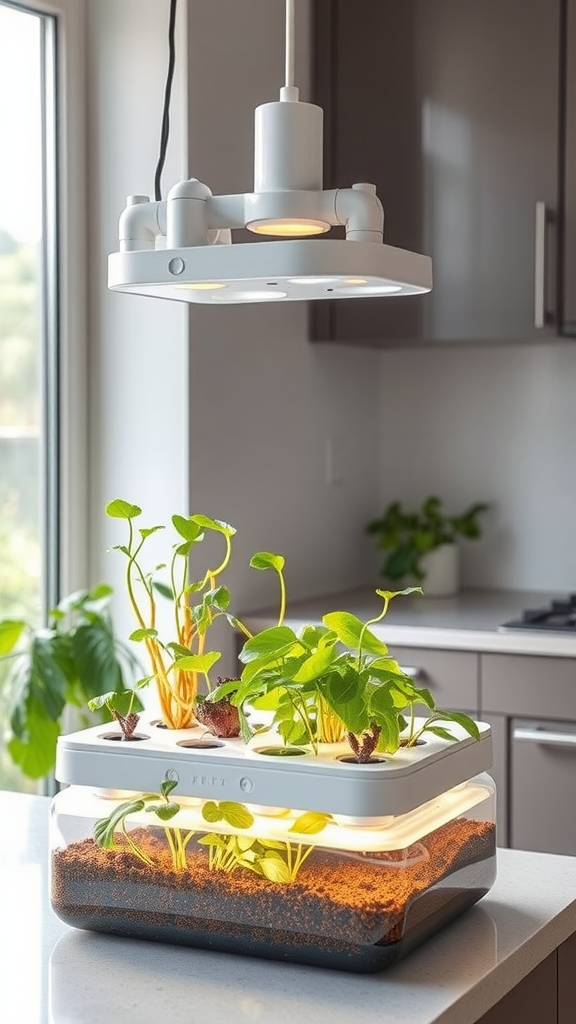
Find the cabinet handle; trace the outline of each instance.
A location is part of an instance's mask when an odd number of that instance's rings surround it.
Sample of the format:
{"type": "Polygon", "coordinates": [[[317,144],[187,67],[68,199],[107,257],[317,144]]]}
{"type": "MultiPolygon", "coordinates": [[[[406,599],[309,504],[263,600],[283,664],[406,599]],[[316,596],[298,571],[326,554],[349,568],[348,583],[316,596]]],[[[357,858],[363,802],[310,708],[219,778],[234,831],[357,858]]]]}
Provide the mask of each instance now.
{"type": "Polygon", "coordinates": [[[554,732],[532,728],[528,728],[519,727],[513,729],[513,741],[532,742],[544,745],[556,745],[561,746],[576,747],[576,733],[568,733],[554,732]]]}
{"type": "Polygon", "coordinates": [[[547,214],[546,203],[538,200],[535,205],[535,287],[534,324],[537,329],[543,329],[546,325],[545,295],[546,273],[546,232],[547,214]]]}

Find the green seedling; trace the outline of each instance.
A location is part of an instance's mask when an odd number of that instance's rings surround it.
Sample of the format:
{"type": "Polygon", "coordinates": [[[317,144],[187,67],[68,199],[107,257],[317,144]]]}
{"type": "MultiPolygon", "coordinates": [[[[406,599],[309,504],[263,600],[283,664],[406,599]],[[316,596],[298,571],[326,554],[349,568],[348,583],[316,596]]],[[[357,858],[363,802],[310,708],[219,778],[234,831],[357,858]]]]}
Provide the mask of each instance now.
{"type": "MultiPolygon", "coordinates": [[[[155,815],[161,823],[169,822],[180,810],[181,805],[168,799],[178,783],[172,780],[164,780],[160,787],[160,794],[144,794],[132,800],[124,802],[116,807],[107,818],[98,820],[94,826],[94,840],[101,848],[110,850],[118,849],[116,835],[119,831],[126,845],[139,860],[150,867],[154,867],[154,863],[148,855],[133,839],[126,826],[128,816],[144,811],[155,815]]],[[[186,833],[177,828],[164,826],[164,831],[171,854],[173,870],[179,872],[187,869],[186,848],[194,834],[193,830],[186,833]]]]}

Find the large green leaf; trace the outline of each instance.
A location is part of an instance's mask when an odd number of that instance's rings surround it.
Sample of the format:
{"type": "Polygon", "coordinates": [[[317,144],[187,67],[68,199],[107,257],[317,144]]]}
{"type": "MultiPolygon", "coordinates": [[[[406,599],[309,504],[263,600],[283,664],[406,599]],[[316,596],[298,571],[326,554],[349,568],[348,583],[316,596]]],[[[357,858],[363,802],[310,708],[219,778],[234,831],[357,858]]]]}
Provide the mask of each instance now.
{"type": "Polygon", "coordinates": [[[122,499],[115,499],[106,505],[106,514],[110,517],[124,519],[132,519],[142,514],[142,509],[136,505],[128,502],[122,499]]]}
{"type": "Polygon", "coordinates": [[[321,689],[322,694],[331,708],[342,721],[349,732],[360,733],[367,728],[369,723],[364,696],[364,686],[359,676],[353,668],[345,666],[337,672],[332,672],[322,684],[321,689]]]}
{"type": "Polygon", "coordinates": [[[362,634],[362,651],[378,655],[386,655],[389,649],[384,642],[379,639],[368,629],[364,629],[364,623],[353,614],[345,611],[338,611],[325,614],[322,620],[324,624],[335,632],[341,642],[354,650],[359,650],[360,640],[362,634]]]}
{"type": "Polygon", "coordinates": [[[73,654],[81,686],[87,698],[91,697],[110,690],[119,690],[124,688],[122,668],[119,659],[113,632],[111,626],[102,620],[97,620],[91,623],[79,626],[74,632],[73,641],[73,654]]]}
{"type": "Polygon", "coordinates": [[[53,771],[55,763],[55,753],[57,740],[60,733],[59,723],[53,720],[47,715],[42,707],[34,702],[29,702],[26,713],[26,731],[23,739],[14,734],[6,745],[12,760],[28,778],[37,779],[44,777],[53,771]]]}
{"type": "Polygon", "coordinates": [[[185,657],[177,658],[175,662],[176,668],[180,670],[198,672],[203,674],[207,674],[215,663],[219,660],[221,656],[220,652],[213,651],[200,655],[191,654],[185,657]]]}
{"type": "Polygon", "coordinates": [[[198,526],[218,532],[228,537],[232,537],[236,533],[236,529],[228,523],[218,520],[216,520],[201,514],[197,514],[190,517],[198,526]]]}
{"type": "Polygon", "coordinates": [[[202,540],[203,536],[201,525],[191,517],[187,518],[176,514],[172,516],[172,522],[174,527],[180,536],[185,540],[193,543],[202,540]]]}
{"type": "Polygon", "coordinates": [[[260,658],[271,660],[282,658],[290,651],[298,641],[295,632],[287,626],[276,626],[264,630],[247,640],[239,655],[240,660],[245,664],[260,658]]]}
{"type": "Polygon", "coordinates": [[[35,705],[38,711],[56,723],[64,708],[68,679],[57,656],[60,645],[58,637],[34,637],[28,653],[23,656],[13,677],[14,685],[10,703],[11,726],[17,737],[23,739],[29,730],[26,720],[32,706],[35,705]]]}
{"type": "Polygon", "coordinates": [[[338,655],[333,646],[322,647],[307,658],[300,666],[292,679],[294,683],[307,683],[317,679],[325,674],[338,655]]]}
{"type": "Polygon", "coordinates": [[[26,622],[17,620],[5,620],[0,623],[0,656],[10,653],[16,645],[26,627],[26,622]]]}

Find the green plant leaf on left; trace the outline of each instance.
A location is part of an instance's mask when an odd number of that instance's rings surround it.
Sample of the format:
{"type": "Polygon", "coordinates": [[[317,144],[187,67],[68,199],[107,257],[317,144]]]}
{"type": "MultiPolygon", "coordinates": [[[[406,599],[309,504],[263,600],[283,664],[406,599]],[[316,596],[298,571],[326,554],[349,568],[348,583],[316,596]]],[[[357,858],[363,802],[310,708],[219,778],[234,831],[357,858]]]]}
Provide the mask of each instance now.
{"type": "Polygon", "coordinates": [[[26,627],[26,622],[18,620],[5,620],[0,623],[0,656],[10,653],[16,645],[26,627]]]}
{"type": "Polygon", "coordinates": [[[55,748],[60,731],[60,726],[58,722],[51,719],[39,705],[33,703],[28,706],[26,718],[26,732],[23,739],[14,734],[7,744],[7,749],[12,760],[29,779],[39,779],[45,776],[53,769],[55,748]]]}

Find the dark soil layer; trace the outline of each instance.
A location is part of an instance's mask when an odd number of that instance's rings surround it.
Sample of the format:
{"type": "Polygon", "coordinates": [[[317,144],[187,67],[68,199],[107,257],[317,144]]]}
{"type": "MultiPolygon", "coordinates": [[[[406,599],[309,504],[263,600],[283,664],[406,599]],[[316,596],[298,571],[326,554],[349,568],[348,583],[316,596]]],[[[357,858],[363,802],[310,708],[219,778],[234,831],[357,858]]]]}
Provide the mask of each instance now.
{"type": "Polygon", "coordinates": [[[90,838],[54,853],[52,868],[52,902],[56,914],[71,926],[129,936],[358,971],[375,971],[393,963],[487,893],[495,878],[495,830],[493,824],[458,819],[439,828],[406,854],[410,867],[390,866],[390,854],[352,855],[318,849],[311,854],[293,884],[278,885],[242,868],[231,874],[209,870],[207,848],[195,846],[188,850],[188,871],[175,872],[161,830],[140,830],[130,833],[157,865],[151,869],[124,848],[104,852],[90,838]],[[418,859],[424,845],[429,855],[418,859]]]}

